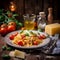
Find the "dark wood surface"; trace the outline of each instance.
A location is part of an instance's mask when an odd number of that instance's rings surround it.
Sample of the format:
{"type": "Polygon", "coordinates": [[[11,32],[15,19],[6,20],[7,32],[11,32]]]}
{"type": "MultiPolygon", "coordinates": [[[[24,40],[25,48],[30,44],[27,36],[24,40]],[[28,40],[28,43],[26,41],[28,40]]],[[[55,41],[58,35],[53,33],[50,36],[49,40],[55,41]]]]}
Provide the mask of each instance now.
{"type": "MultiPolygon", "coordinates": [[[[53,56],[49,55],[49,56],[42,53],[40,55],[40,51],[34,51],[34,53],[30,54],[31,53],[27,54],[27,55],[25,60],[60,60],[60,54],[59,56],[55,55],[57,56],[53,56]],[[37,57],[37,55],[38,55],[38,56],[37,57]]],[[[5,44],[7,43],[5,43],[3,38],[5,38],[0,35],[0,60],[4,60],[2,58],[3,53],[4,54],[10,55],[9,54],[10,51],[7,50],[3,51],[2,48],[3,46],[10,47],[5,44]]],[[[56,23],[60,23],[60,20],[55,20],[52,22],[56,23]]],[[[12,58],[9,60],[19,60],[21,59],[12,58]]],[[[15,49],[15,48],[14,47],[14,49],[15,49]]]]}
{"type": "MultiPolygon", "coordinates": [[[[60,55],[59,56],[49,56],[42,53],[40,54],[40,51],[34,51],[34,54],[30,54],[31,53],[27,54],[26,59],[25,60],[60,60],[60,55]],[[36,53],[37,53],[37,54],[36,53]]],[[[4,60],[2,59],[2,55],[5,54],[9,55],[9,53],[10,51],[7,50],[4,51],[2,49],[3,46],[10,47],[6,45],[6,43],[4,42],[4,39],[3,39],[4,37],[3,37],[0,35],[0,60],[4,60]]],[[[60,23],[60,20],[56,20],[52,22],[60,23]]],[[[18,59],[15,58],[12,58],[10,60],[18,60],[18,59]]],[[[14,48],[15,49],[15,48],[14,48]]],[[[20,60],[20,59],[19,60],[20,60]]]]}
{"type": "MultiPolygon", "coordinates": [[[[27,54],[27,55],[25,60],[60,60],[60,56],[52,56],[48,55],[50,56],[40,53],[42,54],[36,55],[38,54],[27,54]]],[[[0,60],[4,60],[2,58],[3,53],[4,54],[10,55],[9,54],[10,51],[6,50],[4,50],[6,51],[2,50],[2,46],[4,46],[8,47],[4,41],[2,36],[0,36],[0,60]]],[[[21,59],[12,58],[9,60],[19,60],[21,59]]],[[[35,51],[34,53],[37,53],[35,52],[39,53],[39,51],[35,51]]]]}

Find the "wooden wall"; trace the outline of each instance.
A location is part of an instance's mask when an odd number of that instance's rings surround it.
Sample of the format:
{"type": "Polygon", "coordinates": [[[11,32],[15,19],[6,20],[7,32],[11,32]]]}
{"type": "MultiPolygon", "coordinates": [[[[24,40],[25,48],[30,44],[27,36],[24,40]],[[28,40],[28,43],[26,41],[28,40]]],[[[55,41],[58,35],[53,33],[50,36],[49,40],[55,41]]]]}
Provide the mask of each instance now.
{"type": "Polygon", "coordinates": [[[48,8],[51,7],[53,8],[53,12],[54,20],[59,19],[60,19],[60,5],[59,7],[60,3],[59,4],[60,1],[58,0],[15,0],[17,4],[17,12],[21,15],[26,14],[24,13],[29,13],[29,14],[33,13],[37,14],[42,11],[43,11],[47,14],[45,15],[48,15],[48,8]]]}
{"type": "Polygon", "coordinates": [[[44,7],[44,0],[14,0],[16,3],[17,8],[16,12],[18,13],[20,17],[19,17],[21,20],[22,15],[27,13],[32,14],[33,13],[34,14],[38,14],[39,12],[44,10],[43,5],[44,7]]]}
{"type": "Polygon", "coordinates": [[[44,4],[43,0],[17,0],[19,1],[16,0],[17,4],[17,9],[20,14],[31,13],[39,14],[38,13],[38,12],[43,11],[43,4],[44,4]]]}
{"type": "Polygon", "coordinates": [[[10,1],[14,1],[15,3],[17,8],[15,12],[19,14],[19,20],[21,16],[26,13],[31,13],[29,14],[33,13],[37,14],[42,11],[45,11],[47,16],[48,14],[48,10],[47,12],[48,7],[52,7],[53,9],[54,20],[55,19],[60,19],[60,8],[59,4],[60,6],[59,0],[0,0],[0,8],[9,9],[9,7],[10,1]]]}

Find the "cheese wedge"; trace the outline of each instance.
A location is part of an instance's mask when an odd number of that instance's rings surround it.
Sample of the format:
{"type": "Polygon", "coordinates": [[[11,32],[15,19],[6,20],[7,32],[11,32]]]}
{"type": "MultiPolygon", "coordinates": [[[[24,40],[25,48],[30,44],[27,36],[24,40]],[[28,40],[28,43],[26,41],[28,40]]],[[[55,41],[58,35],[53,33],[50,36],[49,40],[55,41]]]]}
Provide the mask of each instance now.
{"type": "Polygon", "coordinates": [[[10,51],[9,56],[11,57],[15,57],[14,53],[16,53],[14,51],[10,51]]]}
{"type": "Polygon", "coordinates": [[[24,59],[25,57],[25,52],[19,51],[20,50],[15,50],[14,53],[15,57],[16,57],[24,59]]]}
{"type": "Polygon", "coordinates": [[[25,59],[25,55],[26,53],[19,50],[13,50],[15,51],[11,51],[9,54],[9,56],[13,57],[22,58],[20,59],[25,59]]]}
{"type": "Polygon", "coordinates": [[[45,30],[46,33],[50,35],[60,34],[60,24],[56,23],[52,24],[46,25],[45,30]]]}

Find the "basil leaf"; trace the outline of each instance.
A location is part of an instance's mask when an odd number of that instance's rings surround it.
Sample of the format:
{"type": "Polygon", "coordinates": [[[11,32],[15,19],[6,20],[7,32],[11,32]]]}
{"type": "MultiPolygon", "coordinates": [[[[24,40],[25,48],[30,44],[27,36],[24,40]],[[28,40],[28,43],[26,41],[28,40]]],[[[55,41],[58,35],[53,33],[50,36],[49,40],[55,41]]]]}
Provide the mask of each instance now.
{"type": "Polygon", "coordinates": [[[27,33],[24,35],[29,36],[29,34],[27,33]]]}

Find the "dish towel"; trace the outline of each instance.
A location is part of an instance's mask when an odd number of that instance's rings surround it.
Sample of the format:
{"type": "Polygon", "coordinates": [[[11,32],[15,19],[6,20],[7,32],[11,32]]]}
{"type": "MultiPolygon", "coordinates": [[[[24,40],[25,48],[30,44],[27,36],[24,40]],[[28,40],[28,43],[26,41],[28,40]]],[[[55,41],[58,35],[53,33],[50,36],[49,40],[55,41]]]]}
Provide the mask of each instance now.
{"type": "Polygon", "coordinates": [[[60,54],[60,40],[58,40],[56,44],[56,46],[53,50],[52,54],[60,54]]]}

